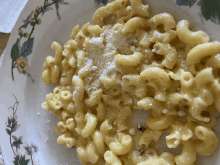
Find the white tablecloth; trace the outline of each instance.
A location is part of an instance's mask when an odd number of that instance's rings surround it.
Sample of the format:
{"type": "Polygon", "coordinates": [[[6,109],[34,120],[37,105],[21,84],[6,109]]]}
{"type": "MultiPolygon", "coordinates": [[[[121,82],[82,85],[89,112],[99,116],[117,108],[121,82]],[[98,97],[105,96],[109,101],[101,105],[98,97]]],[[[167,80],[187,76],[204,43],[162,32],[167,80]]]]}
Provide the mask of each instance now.
{"type": "Polygon", "coordinates": [[[0,0],[0,32],[5,33],[10,33],[12,30],[20,14],[28,0],[0,0]]]}

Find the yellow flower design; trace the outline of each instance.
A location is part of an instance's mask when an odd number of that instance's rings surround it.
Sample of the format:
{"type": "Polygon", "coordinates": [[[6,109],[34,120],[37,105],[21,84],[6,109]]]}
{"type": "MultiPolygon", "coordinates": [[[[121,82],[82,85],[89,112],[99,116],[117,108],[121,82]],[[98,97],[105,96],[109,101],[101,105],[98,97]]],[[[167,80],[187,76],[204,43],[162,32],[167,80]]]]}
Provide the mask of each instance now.
{"type": "Polygon", "coordinates": [[[26,33],[25,32],[24,37],[28,38],[30,36],[28,35],[30,34],[26,33]]]}
{"type": "Polygon", "coordinates": [[[41,24],[41,19],[39,17],[37,20],[38,25],[39,24],[41,24]]]}
{"type": "Polygon", "coordinates": [[[26,57],[22,58],[23,57],[18,57],[16,60],[17,68],[20,74],[21,73],[24,71],[27,71],[29,67],[27,63],[28,61],[28,59],[26,57]]]}

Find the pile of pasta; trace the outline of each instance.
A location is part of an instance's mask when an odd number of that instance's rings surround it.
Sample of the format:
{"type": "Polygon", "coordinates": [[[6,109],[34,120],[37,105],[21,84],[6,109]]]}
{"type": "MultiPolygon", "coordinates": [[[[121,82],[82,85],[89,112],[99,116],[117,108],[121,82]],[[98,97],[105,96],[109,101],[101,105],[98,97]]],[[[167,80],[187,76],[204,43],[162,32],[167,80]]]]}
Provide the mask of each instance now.
{"type": "Polygon", "coordinates": [[[42,74],[43,82],[47,85],[60,83],[51,93],[46,95],[46,101],[41,105],[44,109],[49,110],[59,118],[56,127],[56,131],[58,135],[57,143],[62,144],[69,148],[75,147],[79,160],[82,164],[139,165],[196,165],[196,155],[209,156],[216,150],[219,141],[214,131],[217,115],[220,110],[220,69],[220,42],[210,42],[210,37],[203,31],[193,32],[189,30],[190,24],[186,19],[176,23],[172,15],[168,13],[162,13],[150,17],[150,9],[148,5],[144,5],[141,0],[127,0],[116,0],[96,10],[93,16],[94,24],[88,23],[81,27],[77,25],[73,29],[70,40],[63,46],[54,41],[51,48],[55,50],[55,56],[47,56],[43,66],[45,70],[42,74]],[[112,30],[116,35],[125,37],[129,35],[133,36],[137,42],[131,44],[125,55],[118,49],[109,52],[109,58],[114,66],[112,72],[105,74],[98,74],[98,78],[93,77],[95,70],[103,69],[94,65],[95,61],[105,55],[99,54],[94,60],[87,51],[91,46],[92,40],[101,38],[102,50],[106,48],[106,37],[103,37],[106,29],[112,30]],[[132,128],[130,122],[134,109],[151,112],[146,121],[146,129],[132,128]],[[158,153],[153,144],[159,141],[161,136],[168,131],[168,135],[164,138],[168,148],[176,148],[182,144],[182,152],[178,154],[167,152],[158,153]],[[108,18],[115,19],[115,24],[107,24],[108,18]],[[95,88],[88,88],[95,84],[95,88]]]}

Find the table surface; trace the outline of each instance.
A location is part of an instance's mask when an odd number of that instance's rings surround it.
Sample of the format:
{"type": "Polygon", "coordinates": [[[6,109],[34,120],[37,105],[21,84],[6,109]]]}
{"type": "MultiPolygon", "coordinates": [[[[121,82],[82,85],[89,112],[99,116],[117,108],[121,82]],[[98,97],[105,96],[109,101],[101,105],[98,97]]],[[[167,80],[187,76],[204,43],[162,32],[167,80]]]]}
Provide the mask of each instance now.
{"type": "Polygon", "coordinates": [[[7,44],[8,40],[10,36],[10,33],[0,33],[0,56],[1,56],[7,44]]]}

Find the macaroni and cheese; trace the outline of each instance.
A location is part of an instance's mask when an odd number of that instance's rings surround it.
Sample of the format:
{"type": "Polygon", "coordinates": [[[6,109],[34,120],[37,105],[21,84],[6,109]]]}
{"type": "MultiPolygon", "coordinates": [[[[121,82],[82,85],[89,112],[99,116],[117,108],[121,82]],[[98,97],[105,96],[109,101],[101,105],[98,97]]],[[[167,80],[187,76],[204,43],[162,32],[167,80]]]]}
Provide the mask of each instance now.
{"type": "Polygon", "coordinates": [[[210,42],[210,37],[203,31],[192,32],[189,28],[190,24],[186,19],[177,23],[171,14],[167,13],[158,14],[150,18],[150,5],[144,5],[141,0],[120,0],[116,0],[96,10],[92,19],[95,24],[87,23],[81,27],[77,25],[73,28],[70,39],[63,45],[53,41],[52,47],[55,51],[55,56],[47,56],[43,66],[42,80],[47,85],[60,83],[52,92],[46,96],[46,102],[42,103],[43,108],[50,111],[59,118],[56,127],[56,131],[58,135],[57,143],[69,148],[75,147],[80,162],[87,165],[91,164],[102,165],[106,164],[113,165],[191,165],[195,164],[197,154],[204,156],[211,155],[216,149],[219,141],[214,131],[216,119],[216,112],[220,112],[220,71],[220,42],[210,42]],[[134,109],[152,112],[146,119],[146,129],[136,129],[130,126],[131,119],[134,109]],[[152,142],[157,142],[167,133],[165,139],[167,148],[176,148],[182,144],[182,153],[178,154],[167,152],[159,154],[152,142]],[[107,24],[108,17],[114,19],[115,23],[107,24]]]}

